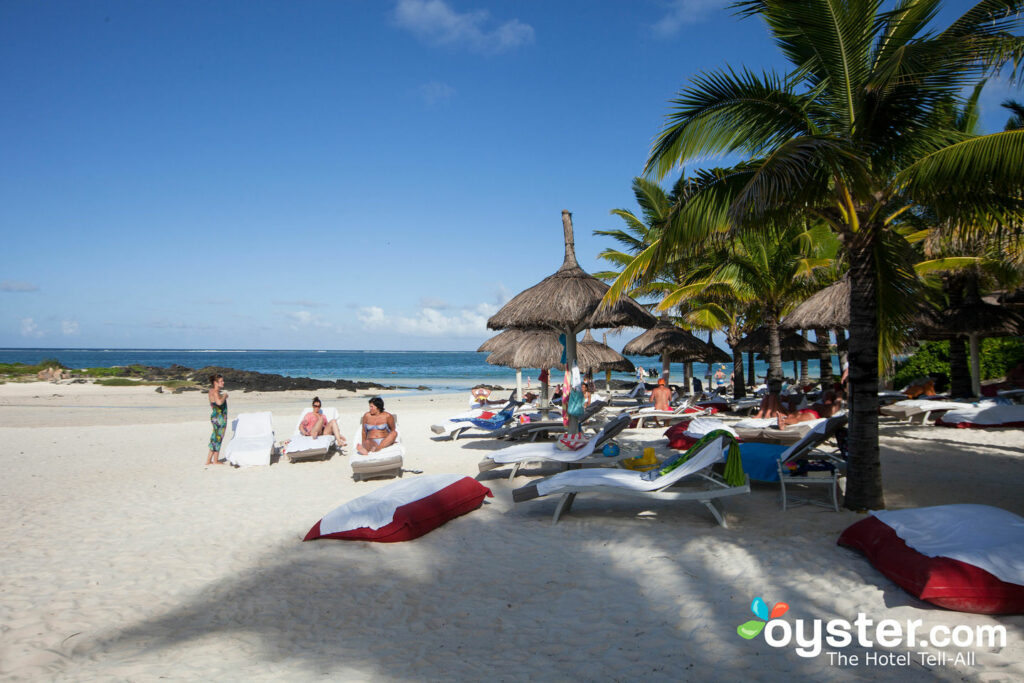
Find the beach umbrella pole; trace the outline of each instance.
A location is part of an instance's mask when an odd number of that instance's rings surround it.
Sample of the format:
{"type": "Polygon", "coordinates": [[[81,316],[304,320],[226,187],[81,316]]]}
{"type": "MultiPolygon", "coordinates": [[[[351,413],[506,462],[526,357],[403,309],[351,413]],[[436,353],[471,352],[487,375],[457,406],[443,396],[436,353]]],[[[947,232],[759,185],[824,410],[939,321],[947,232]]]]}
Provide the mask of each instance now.
{"type": "Polygon", "coordinates": [[[517,400],[523,401],[522,382],[522,368],[516,368],[516,392],[517,400]]]}
{"type": "Polygon", "coordinates": [[[670,358],[668,352],[663,352],[661,357],[662,363],[662,379],[663,377],[668,385],[670,377],[670,358]]]}
{"type": "MultiPolygon", "coordinates": [[[[576,361],[577,347],[577,342],[575,332],[566,332],[566,370],[571,370],[572,364],[576,361]]],[[[579,421],[577,417],[570,415],[568,425],[568,433],[573,434],[579,432],[579,421]]],[[[563,395],[563,409],[567,409],[567,396],[563,395]]]]}
{"type": "Polygon", "coordinates": [[[975,397],[981,397],[980,359],[979,346],[979,336],[976,332],[969,334],[969,344],[970,360],[972,380],[972,392],[975,397]]]}

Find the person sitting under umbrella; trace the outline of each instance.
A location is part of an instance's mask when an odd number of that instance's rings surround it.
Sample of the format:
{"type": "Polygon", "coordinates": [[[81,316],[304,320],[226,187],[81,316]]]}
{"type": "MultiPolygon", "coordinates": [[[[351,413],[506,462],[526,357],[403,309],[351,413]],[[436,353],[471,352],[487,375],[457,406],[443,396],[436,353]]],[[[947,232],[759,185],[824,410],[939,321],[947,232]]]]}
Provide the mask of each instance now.
{"type": "Polygon", "coordinates": [[[672,411],[671,405],[670,405],[673,391],[668,387],[665,378],[660,378],[656,387],[652,390],[651,395],[655,410],[660,411],[672,411]]]}

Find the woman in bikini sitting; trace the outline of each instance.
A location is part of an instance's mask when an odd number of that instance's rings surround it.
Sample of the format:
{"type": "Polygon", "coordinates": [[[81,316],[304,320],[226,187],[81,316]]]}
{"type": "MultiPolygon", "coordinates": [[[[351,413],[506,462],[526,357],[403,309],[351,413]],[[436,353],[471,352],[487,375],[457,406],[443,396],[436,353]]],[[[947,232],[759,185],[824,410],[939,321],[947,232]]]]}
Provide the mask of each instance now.
{"type": "Polygon", "coordinates": [[[312,401],[312,410],[304,416],[299,426],[299,431],[301,435],[312,437],[318,437],[322,435],[333,435],[337,446],[341,447],[346,445],[346,441],[342,435],[336,420],[327,421],[326,417],[321,410],[321,402],[319,397],[314,397],[312,401]]]}
{"type": "Polygon", "coordinates": [[[393,444],[397,438],[397,434],[394,416],[384,410],[384,401],[378,397],[369,399],[369,411],[363,415],[360,422],[362,434],[362,442],[356,446],[357,452],[362,455],[381,450],[393,444]]]}

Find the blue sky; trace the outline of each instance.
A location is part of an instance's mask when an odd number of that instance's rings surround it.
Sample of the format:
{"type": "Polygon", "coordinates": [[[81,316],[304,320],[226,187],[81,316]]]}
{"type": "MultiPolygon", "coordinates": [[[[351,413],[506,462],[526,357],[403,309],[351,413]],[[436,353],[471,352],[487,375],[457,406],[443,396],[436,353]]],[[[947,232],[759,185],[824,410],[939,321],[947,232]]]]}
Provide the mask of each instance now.
{"type": "MultiPolygon", "coordinates": [[[[51,2],[10,0],[0,4],[0,225],[6,256],[0,266],[0,347],[473,349],[489,335],[484,322],[505,300],[555,271],[562,261],[561,209],[573,211],[579,263],[590,272],[600,267],[595,255],[610,243],[590,231],[620,226],[610,208],[635,208],[629,185],[642,166],[671,99],[693,74],[730,64],[758,69],[784,66],[760,21],[735,19],[722,0],[557,1],[389,0],[51,2]]],[[[997,104],[1020,93],[1001,81],[991,85],[983,100],[983,128],[999,130],[1007,117],[997,104]]],[[[967,8],[968,2],[947,2],[946,18],[967,8]]]]}

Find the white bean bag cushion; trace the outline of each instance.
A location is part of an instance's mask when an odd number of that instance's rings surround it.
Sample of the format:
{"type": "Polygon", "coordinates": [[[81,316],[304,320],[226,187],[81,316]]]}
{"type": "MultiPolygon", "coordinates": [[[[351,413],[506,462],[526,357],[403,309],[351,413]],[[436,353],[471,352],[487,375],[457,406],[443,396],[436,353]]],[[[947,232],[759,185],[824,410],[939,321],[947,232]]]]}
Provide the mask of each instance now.
{"type": "Polygon", "coordinates": [[[879,511],[847,528],[838,539],[838,544],[861,551],[879,571],[914,596],[951,610],[979,613],[1024,613],[1024,518],[1002,509],[983,505],[959,504],[891,511],[879,511]]]}
{"type": "Polygon", "coordinates": [[[489,489],[470,477],[456,474],[436,474],[392,483],[340,506],[326,515],[312,527],[305,537],[305,541],[326,538],[383,542],[396,542],[418,538],[449,520],[481,507],[484,498],[493,495],[489,489]]]}
{"type": "Polygon", "coordinates": [[[1024,405],[1003,405],[992,402],[981,402],[981,403],[948,411],[936,421],[936,424],[944,426],[963,428],[1020,427],[1024,427],[1024,405]]]}

